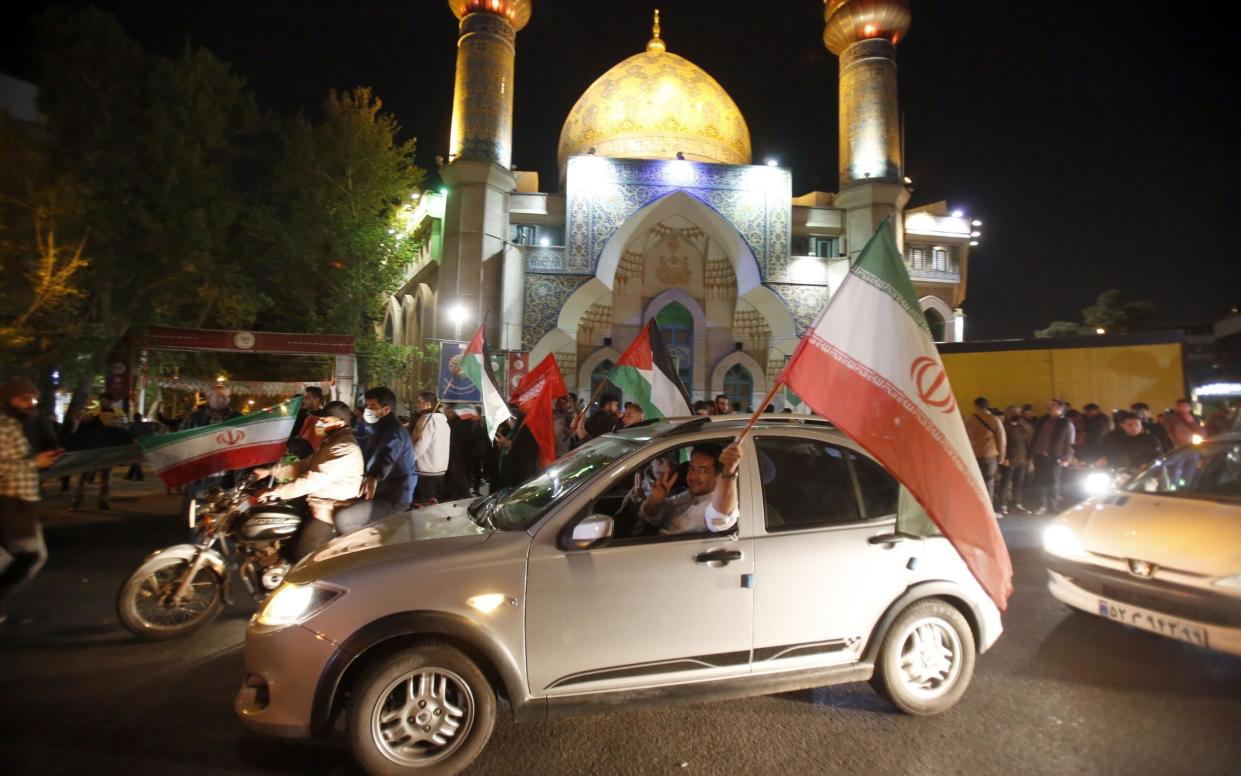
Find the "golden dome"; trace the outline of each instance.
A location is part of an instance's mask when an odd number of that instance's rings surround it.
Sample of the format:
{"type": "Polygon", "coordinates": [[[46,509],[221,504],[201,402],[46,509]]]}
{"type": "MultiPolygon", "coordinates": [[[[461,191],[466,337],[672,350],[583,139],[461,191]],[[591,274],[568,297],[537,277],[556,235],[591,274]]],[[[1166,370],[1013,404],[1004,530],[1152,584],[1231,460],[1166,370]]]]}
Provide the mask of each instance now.
{"type": "Polygon", "coordinates": [[[751,158],[750,134],[743,116],[727,92],[705,71],[678,55],[668,52],[659,32],[657,18],[652,40],[648,43],[647,50],[626,59],[606,72],[583,93],[568,115],[561,132],[558,155],[562,176],[569,156],[587,154],[594,147],[596,156],[645,159],[675,159],[680,152],[684,159],[727,164],[750,164],[751,158]]]}

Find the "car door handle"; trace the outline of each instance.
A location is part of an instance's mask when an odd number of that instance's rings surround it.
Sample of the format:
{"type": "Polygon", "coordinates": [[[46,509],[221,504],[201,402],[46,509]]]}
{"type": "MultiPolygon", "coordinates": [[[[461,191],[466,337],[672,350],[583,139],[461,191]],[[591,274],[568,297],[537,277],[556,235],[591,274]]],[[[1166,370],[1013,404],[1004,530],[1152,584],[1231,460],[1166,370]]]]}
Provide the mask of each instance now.
{"type": "Polygon", "coordinates": [[[699,564],[717,564],[721,566],[726,565],[732,561],[737,561],[742,559],[742,552],[739,550],[726,550],[721,549],[700,553],[694,556],[694,561],[699,564]]]}
{"type": "Polygon", "coordinates": [[[887,533],[870,537],[867,541],[872,545],[882,545],[885,549],[889,549],[901,542],[918,539],[918,537],[897,533],[887,533]]]}

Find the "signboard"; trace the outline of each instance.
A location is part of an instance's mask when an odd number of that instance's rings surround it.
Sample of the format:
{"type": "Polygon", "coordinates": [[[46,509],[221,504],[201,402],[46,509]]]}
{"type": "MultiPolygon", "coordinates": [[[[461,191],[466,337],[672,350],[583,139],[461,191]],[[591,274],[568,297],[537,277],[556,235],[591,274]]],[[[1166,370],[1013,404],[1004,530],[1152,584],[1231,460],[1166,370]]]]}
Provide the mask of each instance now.
{"type": "Polygon", "coordinates": [[[481,394],[479,390],[460,368],[461,358],[469,343],[460,341],[439,340],[441,346],[439,372],[437,383],[436,394],[441,401],[450,402],[481,402],[481,394]]]}

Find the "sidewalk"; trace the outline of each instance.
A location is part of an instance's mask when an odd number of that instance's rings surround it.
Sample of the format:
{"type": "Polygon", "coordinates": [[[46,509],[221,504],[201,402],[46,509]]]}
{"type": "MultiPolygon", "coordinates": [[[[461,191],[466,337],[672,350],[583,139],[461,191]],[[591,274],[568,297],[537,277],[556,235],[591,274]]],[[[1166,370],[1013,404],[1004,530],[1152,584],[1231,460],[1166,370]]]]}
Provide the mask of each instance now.
{"type": "MultiPolygon", "coordinates": [[[[181,506],[182,494],[168,495],[162,481],[149,470],[144,468],[145,479],[138,482],[122,479],[129,467],[117,467],[113,470],[110,493],[108,499],[111,509],[98,510],[98,483],[87,483],[82,506],[78,512],[71,509],[73,490],[60,494],[60,481],[44,481],[44,497],[39,506],[39,517],[45,526],[125,523],[139,516],[167,516],[170,521],[176,520],[181,506]]],[[[76,488],[77,476],[71,481],[76,488]]]]}

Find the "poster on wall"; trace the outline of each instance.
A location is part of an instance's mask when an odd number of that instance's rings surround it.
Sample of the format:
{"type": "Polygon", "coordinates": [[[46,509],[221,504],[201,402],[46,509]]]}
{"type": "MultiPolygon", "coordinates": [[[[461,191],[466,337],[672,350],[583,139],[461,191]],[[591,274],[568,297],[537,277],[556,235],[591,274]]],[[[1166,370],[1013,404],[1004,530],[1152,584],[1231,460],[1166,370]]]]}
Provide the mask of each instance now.
{"type": "Polygon", "coordinates": [[[468,343],[460,341],[439,340],[441,346],[439,370],[436,393],[439,400],[447,402],[481,402],[481,394],[479,390],[461,369],[461,360],[468,343]]]}
{"type": "Polygon", "coordinates": [[[507,354],[507,368],[506,372],[508,389],[508,395],[512,393],[529,371],[529,351],[512,351],[507,354]]]}

